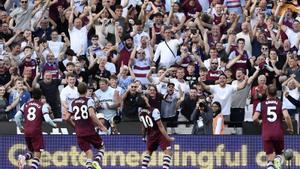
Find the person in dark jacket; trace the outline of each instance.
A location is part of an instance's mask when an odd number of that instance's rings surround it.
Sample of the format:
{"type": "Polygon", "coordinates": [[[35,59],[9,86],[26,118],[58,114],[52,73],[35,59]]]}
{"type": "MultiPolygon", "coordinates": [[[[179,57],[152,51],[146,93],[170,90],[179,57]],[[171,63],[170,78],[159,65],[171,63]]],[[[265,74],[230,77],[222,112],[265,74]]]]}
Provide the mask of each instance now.
{"type": "Polygon", "coordinates": [[[205,97],[201,97],[198,102],[191,116],[191,120],[194,124],[193,131],[192,129],[192,134],[197,135],[204,134],[208,135],[212,135],[213,133],[213,114],[212,110],[207,104],[205,100],[205,97]]]}

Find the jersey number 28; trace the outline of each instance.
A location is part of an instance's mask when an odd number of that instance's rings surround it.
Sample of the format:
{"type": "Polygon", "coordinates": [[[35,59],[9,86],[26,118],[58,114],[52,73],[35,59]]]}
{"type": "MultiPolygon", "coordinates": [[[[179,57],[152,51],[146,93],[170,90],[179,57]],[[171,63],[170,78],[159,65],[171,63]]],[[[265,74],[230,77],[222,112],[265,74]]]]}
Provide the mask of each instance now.
{"type": "Polygon", "coordinates": [[[277,115],[275,111],[276,111],[276,107],[274,106],[269,106],[271,107],[267,107],[267,120],[270,122],[275,122],[277,119],[277,115]]]}
{"type": "Polygon", "coordinates": [[[78,106],[74,106],[73,109],[74,113],[75,111],[75,117],[74,115],[75,120],[77,120],[84,119],[84,120],[88,119],[88,109],[86,105],[83,105],[79,108],[78,106]],[[80,113],[81,111],[81,115],[80,113]]]}

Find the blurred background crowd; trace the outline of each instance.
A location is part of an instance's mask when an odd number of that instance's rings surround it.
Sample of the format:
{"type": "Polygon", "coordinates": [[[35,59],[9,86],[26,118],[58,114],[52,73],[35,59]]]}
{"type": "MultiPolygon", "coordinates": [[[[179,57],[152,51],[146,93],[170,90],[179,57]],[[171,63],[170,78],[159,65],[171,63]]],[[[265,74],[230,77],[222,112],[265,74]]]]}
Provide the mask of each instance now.
{"type": "Polygon", "coordinates": [[[138,108],[141,101],[147,99],[152,107],[159,109],[163,121],[167,123],[168,133],[216,134],[241,133],[236,130],[228,132],[230,128],[235,129],[241,127],[243,122],[252,120],[252,115],[258,103],[266,98],[268,85],[277,86],[278,96],[283,100],[283,108],[287,109],[294,120],[299,121],[298,104],[299,106],[300,54],[300,2],[296,0],[100,0],[0,0],[0,121],[12,121],[15,114],[30,98],[30,92],[35,87],[39,87],[43,92],[43,102],[47,102],[55,120],[61,120],[71,101],[78,96],[76,85],[80,82],[86,82],[89,87],[88,95],[96,101],[98,117],[111,127],[111,133],[118,133],[117,124],[138,120],[138,108]]]}

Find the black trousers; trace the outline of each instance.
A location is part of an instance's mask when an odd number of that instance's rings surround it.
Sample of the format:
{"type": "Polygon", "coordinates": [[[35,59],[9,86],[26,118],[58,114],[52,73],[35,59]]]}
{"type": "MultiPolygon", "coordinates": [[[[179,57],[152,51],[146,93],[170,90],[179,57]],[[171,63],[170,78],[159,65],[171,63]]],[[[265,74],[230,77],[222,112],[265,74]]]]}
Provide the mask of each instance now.
{"type": "Polygon", "coordinates": [[[242,127],[242,124],[244,120],[245,116],[245,109],[243,108],[231,108],[230,121],[231,122],[233,122],[233,124],[230,124],[229,127],[242,127]]]}

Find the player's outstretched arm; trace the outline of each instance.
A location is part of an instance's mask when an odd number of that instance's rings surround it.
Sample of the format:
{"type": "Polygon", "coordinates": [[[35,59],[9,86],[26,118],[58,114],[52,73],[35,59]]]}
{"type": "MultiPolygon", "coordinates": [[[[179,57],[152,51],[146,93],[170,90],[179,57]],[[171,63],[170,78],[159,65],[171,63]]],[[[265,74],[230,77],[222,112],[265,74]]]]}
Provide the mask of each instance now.
{"type": "Polygon", "coordinates": [[[49,113],[48,105],[47,107],[45,103],[42,108],[43,116],[46,122],[47,123],[53,127],[57,127],[57,124],[53,122],[54,121],[50,118],[49,113]]]}
{"type": "Polygon", "coordinates": [[[160,120],[156,121],[156,122],[158,126],[160,131],[168,141],[174,141],[174,138],[169,136],[166,131],[164,126],[163,125],[162,121],[160,120]]]}
{"type": "Polygon", "coordinates": [[[52,126],[53,127],[57,127],[57,124],[53,122],[53,121],[50,117],[48,113],[46,114],[43,115],[43,116],[45,120],[45,122],[52,126]]]}
{"type": "Polygon", "coordinates": [[[102,131],[107,133],[108,131],[106,128],[96,116],[95,111],[95,109],[91,107],[87,110],[89,111],[89,115],[94,123],[97,124],[97,125],[101,130],[102,131]]]}
{"type": "Polygon", "coordinates": [[[287,125],[288,129],[287,127],[287,131],[291,134],[293,134],[293,127],[292,123],[291,118],[287,110],[285,110],[287,109],[283,110],[283,115],[285,119],[285,121],[287,125]]]}

